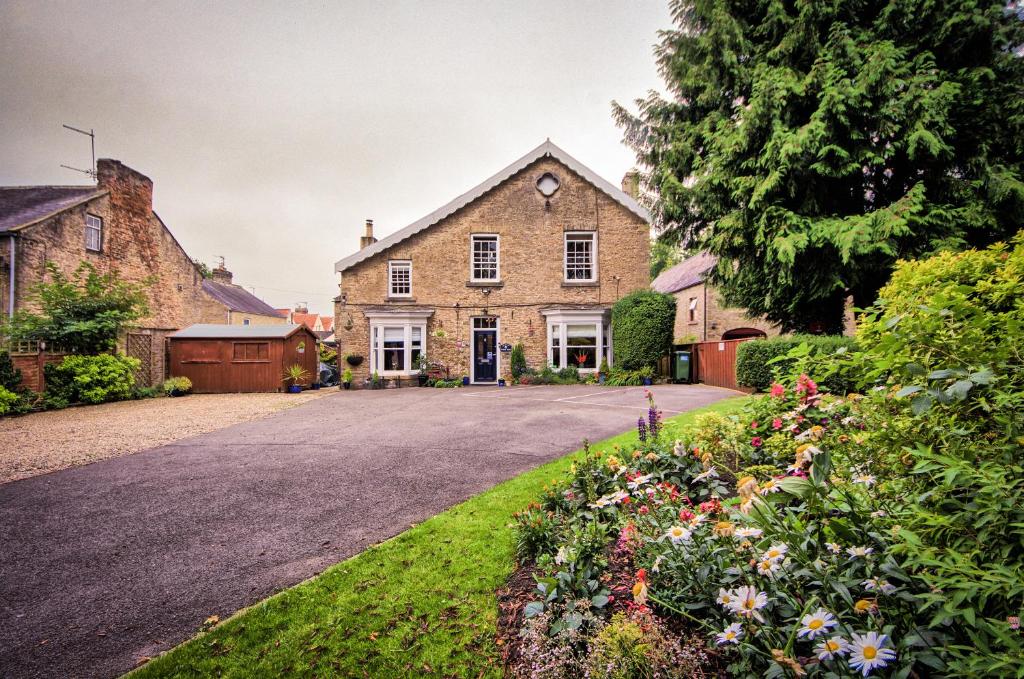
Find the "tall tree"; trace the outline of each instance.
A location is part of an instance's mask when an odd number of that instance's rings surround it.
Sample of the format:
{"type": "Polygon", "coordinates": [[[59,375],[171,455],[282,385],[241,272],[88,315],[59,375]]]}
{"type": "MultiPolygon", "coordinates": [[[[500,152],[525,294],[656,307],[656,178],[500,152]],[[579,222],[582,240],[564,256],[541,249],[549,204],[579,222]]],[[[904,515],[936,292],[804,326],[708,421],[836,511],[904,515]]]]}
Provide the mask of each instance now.
{"type": "Polygon", "coordinates": [[[1024,70],[1019,52],[1024,34],[1019,3],[985,0],[671,0],[674,28],[663,32],[654,53],[669,96],[652,93],[637,102],[638,114],[614,102],[614,114],[645,170],[645,188],[655,197],[654,212],[663,238],[709,250],[720,259],[712,277],[730,303],[763,315],[793,331],[816,327],[835,332],[841,327],[842,300],[851,293],[858,305],[871,303],[898,258],[912,258],[943,249],[982,245],[1009,236],[1024,225],[1024,70]]]}

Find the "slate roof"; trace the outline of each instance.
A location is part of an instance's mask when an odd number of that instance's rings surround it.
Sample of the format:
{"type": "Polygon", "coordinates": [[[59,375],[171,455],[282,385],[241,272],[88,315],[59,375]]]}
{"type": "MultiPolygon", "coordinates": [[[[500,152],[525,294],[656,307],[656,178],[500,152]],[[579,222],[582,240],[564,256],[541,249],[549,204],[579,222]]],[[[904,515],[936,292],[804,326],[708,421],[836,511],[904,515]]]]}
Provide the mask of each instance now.
{"type": "Polygon", "coordinates": [[[339,273],[395,245],[433,225],[474,201],[541,158],[551,157],[559,161],[635,214],[650,223],[650,215],[634,198],[598,175],[548,140],[480,184],[419,220],[369,246],[335,263],[335,271],[339,273]]]}
{"type": "Polygon", "coordinates": [[[278,317],[280,316],[277,310],[239,286],[215,282],[209,279],[204,279],[202,283],[202,290],[232,311],[278,317]]]}
{"type": "Polygon", "coordinates": [[[25,187],[0,187],[0,233],[16,229],[39,221],[106,193],[106,189],[100,189],[95,186],[27,186],[25,187]]]}
{"type": "Polygon", "coordinates": [[[177,339],[266,339],[285,338],[300,330],[304,326],[292,324],[272,325],[254,325],[204,324],[193,324],[168,336],[177,339]]]}
{"type": "Polygon", "coordinates": [[[701,252],[660,273],[651,284],[651,288],[658,292],[671,293],[702,283],[707,272],[715,266],[717,259],[709,253],[701,252]]]}

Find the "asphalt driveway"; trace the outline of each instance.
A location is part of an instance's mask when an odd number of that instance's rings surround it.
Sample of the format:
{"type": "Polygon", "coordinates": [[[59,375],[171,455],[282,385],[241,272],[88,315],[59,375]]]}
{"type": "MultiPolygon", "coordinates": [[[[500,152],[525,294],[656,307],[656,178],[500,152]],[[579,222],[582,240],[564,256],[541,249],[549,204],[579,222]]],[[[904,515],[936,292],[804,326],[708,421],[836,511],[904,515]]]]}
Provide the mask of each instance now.
{"type": "MultiPolygon", "coordinates": [[[[578,448],[583,437],[596,441],[629,428],[646,409],[642,388],[576,387],[429,389],[339,392],[272,416],[120,458],[0,485],[0,677],[108,677],[118,675],[193,635],[210,614],[223,617],[314,574],[505,479],[578,448]]],[[[737,394],[714,387],[681,385],[653,387],[659,405],[668,416],[737,394]]]]}

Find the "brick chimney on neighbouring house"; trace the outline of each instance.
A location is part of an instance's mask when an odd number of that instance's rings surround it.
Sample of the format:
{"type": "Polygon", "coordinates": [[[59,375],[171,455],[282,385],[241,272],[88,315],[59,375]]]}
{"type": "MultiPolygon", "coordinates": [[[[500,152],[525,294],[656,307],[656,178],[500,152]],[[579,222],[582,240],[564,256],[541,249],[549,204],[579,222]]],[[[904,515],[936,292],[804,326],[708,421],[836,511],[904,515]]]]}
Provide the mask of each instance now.
{"type": "Polygon", "coordinates": [[[377,240],[373,234],[373,219],[367,219],[365,223],[365,234],[360,239],[360,249],[363,249],[377,242],[377,240]]]}
{"type": "Polygon", "coordinates": [[[294,313],[308,314],[308,306],[304,303],[299,303],[295,306],[294,313]]]}
{"type": "Polygon", "coordinates": [[[639,191],[640,177],[639,172],[634,169],[627,172],[624,175],[621,183],[621,187],[624,192],[635,200],[639,199],[639,191]]]}
{"type": "Polygon", "coordinates": [[[223,261],[218,266],[212,269],[210,273],[214,282],[225,284],[232,284],[233,274],[225,268],[223,261]]]}
{"type": "Polygon", "coordinates": [[[109,190],[111,204],[117,208],[143,215],[147,215],[152,212],[153,190],[153,182],[148,177],[116,160],[110,159],[98,159],[97,164],[97,180],[98,188],[109,190]]]}

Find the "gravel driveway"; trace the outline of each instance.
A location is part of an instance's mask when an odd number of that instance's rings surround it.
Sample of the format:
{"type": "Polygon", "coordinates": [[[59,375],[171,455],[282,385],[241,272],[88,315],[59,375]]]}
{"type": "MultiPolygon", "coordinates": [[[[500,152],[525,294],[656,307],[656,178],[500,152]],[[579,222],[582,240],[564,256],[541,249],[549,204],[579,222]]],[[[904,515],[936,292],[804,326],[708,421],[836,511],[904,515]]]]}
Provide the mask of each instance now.
{"type": "MultiPolygon", "coordinates": [[[[596,441],[630,428],[647,409],[642,389],[583,386],[492,389],[339,391],[276,414],[131,455],[0,485],[0,677],[112,677],[192,636],[210,614],[225,617],[407,528],[510,477],[576,449],[584,437],[596,441]]],[[[668,385],[652,388],[667,416],[737,394],[717,387],[668,385]]],[[[175,418],[174,426],[193,426],[185,417],[175,418]]]]}
{"type": "Polygon", "coordinates": [[[273,393],[192,395],[184,398],[159,398],[80,407],[0,419],[0,483],[26,478],[147,449],[242,422],[258,419],[280,410],[301,404],[328,392],[311,390],[298,394],[273,393]]]}

